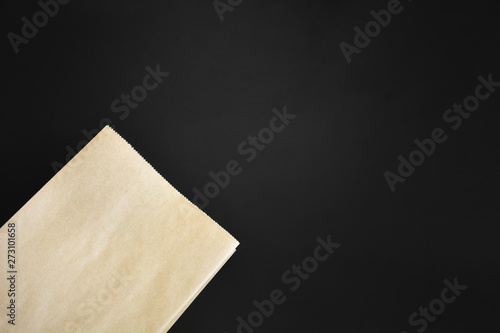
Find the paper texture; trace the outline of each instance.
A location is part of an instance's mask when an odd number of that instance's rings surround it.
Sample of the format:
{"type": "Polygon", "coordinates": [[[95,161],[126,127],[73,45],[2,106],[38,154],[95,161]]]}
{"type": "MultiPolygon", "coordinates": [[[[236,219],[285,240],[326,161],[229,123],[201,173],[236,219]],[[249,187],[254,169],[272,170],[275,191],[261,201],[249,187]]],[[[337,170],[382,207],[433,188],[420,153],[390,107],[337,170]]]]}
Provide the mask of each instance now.
{"type": "Polygon", "coordinates": [[[234,252],[238,244],[234,238],[184,197],[164,179],[123,139],[109,127],[105,128],[63,168],[0,229],[0,252],[1,256],[0,303],[2,310],[0,332],[135,332],[166,332],[203,288],[234,252]],[[7,258],[9,234],[14,235],[15,251],[15,297],[8,296],[8,290],[12,287],[7,258]],[[8,324],[9,305],[12,297],[15,301],[15,325],[8,324]],[[8,224],[15,225],[15,233],[8,232],[8,224]]]}

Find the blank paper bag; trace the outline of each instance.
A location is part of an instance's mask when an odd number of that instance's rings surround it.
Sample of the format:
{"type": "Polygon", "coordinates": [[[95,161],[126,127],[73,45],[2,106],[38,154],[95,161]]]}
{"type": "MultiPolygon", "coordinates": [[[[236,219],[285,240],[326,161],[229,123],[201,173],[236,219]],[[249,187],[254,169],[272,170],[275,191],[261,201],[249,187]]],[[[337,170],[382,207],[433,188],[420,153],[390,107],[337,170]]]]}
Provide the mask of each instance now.
{"type": "Polygon", "coordinates": [[[105,128],[88,144],[11,218],[0,230],[1,275],[0,289],[2,314],[0,322],[0,332],[97,332],[131,332],[135,333],[166,332],[215,274],[234,252],[238,244],[234,238],[182,195],[146,162],[128,143],[109,127],[105,128]]]}

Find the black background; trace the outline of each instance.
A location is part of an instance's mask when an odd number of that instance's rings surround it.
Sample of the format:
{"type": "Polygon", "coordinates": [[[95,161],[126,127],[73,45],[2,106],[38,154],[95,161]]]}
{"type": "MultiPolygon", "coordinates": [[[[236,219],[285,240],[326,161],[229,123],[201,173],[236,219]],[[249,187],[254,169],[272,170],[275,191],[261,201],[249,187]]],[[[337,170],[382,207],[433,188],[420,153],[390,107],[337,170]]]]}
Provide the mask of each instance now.
{"type": "MultiPolygon", "coordinates": [[[[498,332],[499,293],[498,244],[498,118],[500,91],[494,94],[455,132],[442,121],[443,112],[474,92],[479,74],[500,81],[497,4],[493,1],[402,1],[404,10],[348,64],[338,45],[343,41],[352,44],[355,26],[363,27],[371,19],[370,10],[386,9],[388,1],[293,1],[245,0],[220,21],[210,1],[71,1],[15,55],[6,36],[2,41],[3,95],[1,143],[2,169],[2,224],[6,221],[53,176],[52,161],[65,163],[66,145],[74,148],[84,137],[81,131],[97,129],[100,119],[109,118],[117,130],[179,191],[191,199],[193,187],[201,188],[210,180],[208,172],[222,170],[230,159],[240,160],[243,170],[204,210],[242,243],[233,257],[181,317],[170,332],[236,332],[236,318],[253,312],[252,300],[264,300],[276,288],[286,291],[287,301],[255,332],[417,332],[408,322],[408,316],[440,295],[444,279],[457,280],[468,287],[425,332],[498,332]],[[382,174],[388,170],[396,173],[399,155],[407,156],[416,147],[412,140],[428,138],[435,127],[444,127],[449,138],[392,194],[382,174]],[[312,254],[317,238],[329,235],[342,246],[293,293],[281,280],[282,273],[312,254]],[[286,107],[296,118],[249,164],[237,151],[238,144],[268,125],[273,109],[286,107]],[[142,82],[146,66],[156,66],[171,74],[123,121],[109,108],[112,101],[142,82]]],[[[2,31],[20,33],[22,15],[30,18],[39,8],[35,1],[3,1],[2,31]]]]}

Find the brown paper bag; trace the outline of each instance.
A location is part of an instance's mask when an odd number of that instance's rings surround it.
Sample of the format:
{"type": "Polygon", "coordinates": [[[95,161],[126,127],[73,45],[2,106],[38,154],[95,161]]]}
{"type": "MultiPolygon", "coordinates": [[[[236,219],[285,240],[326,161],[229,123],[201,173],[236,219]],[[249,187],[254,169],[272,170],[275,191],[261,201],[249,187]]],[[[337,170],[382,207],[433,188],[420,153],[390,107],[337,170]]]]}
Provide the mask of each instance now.
{"type": "Polygon", "coordinates": [[[234,252],[239,242],[183,196],[164,179],[123,139],[109,127],[105,128],[38,192],[0,229],[0,251],[1,255],[0,304],[3,311],[0,322],[0,332],[99,332],[166,332],[234,252]]]}

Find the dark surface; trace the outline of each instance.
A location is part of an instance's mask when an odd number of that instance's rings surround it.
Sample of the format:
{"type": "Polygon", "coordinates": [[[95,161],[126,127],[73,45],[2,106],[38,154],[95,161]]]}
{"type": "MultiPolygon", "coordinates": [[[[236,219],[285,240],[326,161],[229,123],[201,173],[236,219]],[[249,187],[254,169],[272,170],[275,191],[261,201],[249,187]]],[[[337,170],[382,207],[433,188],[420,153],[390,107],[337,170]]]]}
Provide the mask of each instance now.
{"type": "MultiPolygon", "coordinates": [[[[81,131],[96,129],[103,118],[109,118],[115,127],[164,177],[189,199],[210,180],[208,172],[222,170],[230,159],[239,161],[244,170],[203,210],[239,240],[240,248],[169,332],[236,332],[238,315],[246,318],[253,309],[252,300],[266,300],[273,289],[282,289],[288,299],[254,332],[418,332],[407,321],[411,314],[440,296],[444,278],[469,286],[425,331],[430,332],[498,332],[499,291],[498,130],[500,90],[493,94],[455,131],[442,120],[443,112],[474,92],[479,74],[500,81],[498,35],[500,24],[495,1],[465,1],[459,2],[403,1],[404,10],[348,64],[338,45],[343,41],[353,44],[354,26],[363,27],[371,18],[370,11],[387,8],[387,1],[286,1],[245,0],[220,21],[210,1],[135,1],[73,1],[61,7],[59,13],[15,54],[6,36],[3,41],[2,175],[2,224],[6,221],[53,176],[52,161],[65,162],[67,144],[74,149],[84,137],[81,131]],[[443,128],[449,138],[392,194],[383,175],[386,170],[397,173],[398,155],[408,156],[415,147],[414,140],[428,138],[435,127],[443,128]],[[342,246],[293,292],[280,278],[285,271],[313,253],[317,238],[329,236],[342,246]],[[289,113],[299,115],[249,164],[237,150],[238,144],[268,125],[274,107],[281,110],[286,105],[289,113]],[[125,120],[111,110],[110,103],[142,82],[147,65],[171,73],[125,120]]],[[[3,32],[21,33],[21,16],[31,17],[39,8],[35,1],[8,1],[2,5],[3,32]]]]}

